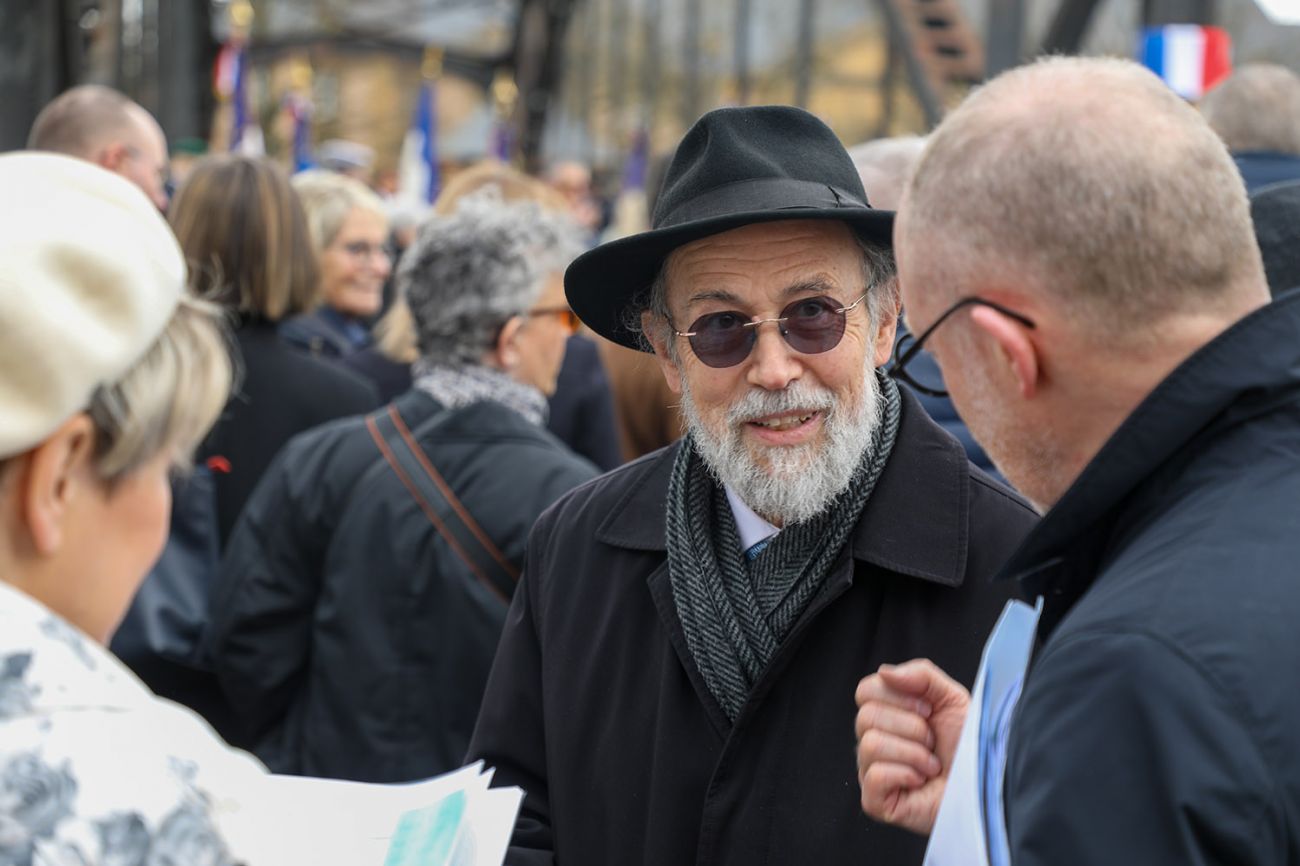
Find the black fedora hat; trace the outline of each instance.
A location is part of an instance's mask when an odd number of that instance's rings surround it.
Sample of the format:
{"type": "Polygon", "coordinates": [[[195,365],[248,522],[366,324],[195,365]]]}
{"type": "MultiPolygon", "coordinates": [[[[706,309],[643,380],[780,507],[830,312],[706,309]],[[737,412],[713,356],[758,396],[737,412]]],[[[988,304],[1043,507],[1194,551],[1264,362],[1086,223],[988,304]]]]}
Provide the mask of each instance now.
{"type": "Polygon", "coordinates": [[[684,136],[667,170],[654,211],[651,230],[597,246],[572,262],[565,275],[566,296],[579,317],[598,334],[623,345],[642,349],[637,330],[627,328],[628,305],[649,287],[670,252],[692,241],[753,223],[798,219],[841,220],[862,236],[885,247],[890,246],[894,212],[871,209],[853,163],[834,133],[813,115],[788,105],[717,109],[702,116],[684,136]]]}

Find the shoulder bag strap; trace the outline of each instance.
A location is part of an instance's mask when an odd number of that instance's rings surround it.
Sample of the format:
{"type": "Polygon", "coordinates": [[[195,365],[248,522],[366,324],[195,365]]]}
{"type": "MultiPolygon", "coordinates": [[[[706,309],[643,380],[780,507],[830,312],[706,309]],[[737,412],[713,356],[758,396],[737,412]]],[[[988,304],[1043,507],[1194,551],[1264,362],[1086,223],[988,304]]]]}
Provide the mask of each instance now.
{"type": "Polygon", "coordinates": [[[476,577],[496,595],[508,604],[519,577],[519,571],[494,544],[461,502],[418,444],[396,408],[390,404],[386,409],[369,415],[366,423],[373,440],[386,461],[419,505],[433,526],[476,577]]]}

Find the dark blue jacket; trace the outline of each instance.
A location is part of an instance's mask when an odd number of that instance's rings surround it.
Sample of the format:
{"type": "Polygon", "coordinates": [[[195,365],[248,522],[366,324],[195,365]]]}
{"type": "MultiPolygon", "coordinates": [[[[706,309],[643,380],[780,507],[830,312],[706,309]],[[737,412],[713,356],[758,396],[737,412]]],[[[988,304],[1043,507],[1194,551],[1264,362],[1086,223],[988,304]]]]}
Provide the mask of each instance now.
{"type": "Polygon", "coordinates": [[[370,345],[372,340],[369,330],[361,321],[345,315],[328,306],[321,306],[311,312],[297,315],[282,322],[279,329],[280,336],[285,342],[314,356],[330,359],[344,358],[370,345]]]}
{"type": "Polygon", "coordinates": [[[1010,744],[1005,797],[1014,866],[1078,866],[1098,864],[1279,864],[1300,862],[1300,502],[1300,293],[1291,293],[1233,326],[1182,364],[1134,411],[1012,558],[1003,574],[1018,576],[1027,594],[1046,597],[1040,636],[1047,638],[1031,669],[1010,744]]]}
{"type": "Polygon", "coordinates": [[[1250,151],[1248,152],[1234,152],[1232,156],[1247,187],[1247,192],[1253,194],[1256,190],[1268,185],[1285,181],[1300,179],[1300,155],[1289,154],[1267,151],[1250,151]]]}

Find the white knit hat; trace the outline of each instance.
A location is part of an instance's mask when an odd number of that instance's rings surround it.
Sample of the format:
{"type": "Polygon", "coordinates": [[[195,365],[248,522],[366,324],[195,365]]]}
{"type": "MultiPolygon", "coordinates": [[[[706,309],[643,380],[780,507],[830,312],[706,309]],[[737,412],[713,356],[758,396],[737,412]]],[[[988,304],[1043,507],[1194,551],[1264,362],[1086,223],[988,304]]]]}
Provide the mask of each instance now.
{"type": "Polygon", "coordinates": [[[40,443],[70,416],[86,407],[96,386],[115,383],[148,351],[169,321],[185,288],[186,272],[182,253],[167,223],[145,194],[125,179],[85,161],[52,154],[21,152],[0,155],[0,364],[0,458],[14,455],[40,443]]]}

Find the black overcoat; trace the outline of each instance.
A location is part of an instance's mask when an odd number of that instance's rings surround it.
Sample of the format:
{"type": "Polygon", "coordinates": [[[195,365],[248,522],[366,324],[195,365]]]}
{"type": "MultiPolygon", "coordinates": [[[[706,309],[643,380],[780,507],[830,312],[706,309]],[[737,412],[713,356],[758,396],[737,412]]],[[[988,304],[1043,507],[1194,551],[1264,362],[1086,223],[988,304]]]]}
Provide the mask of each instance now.
{"type": "Polygon", "coordinates": [[[988,581],[1036,519],[1028,505],[969,465],[961,446],[932,422],[912,397],[905,395],[898,441],[857,526],[824,586],[777,653],[733,726],[705,687],[687,649],[670,588],[664,541],[666,492],[676,444],[578,488],[540,518],[530,540],[524,578],[514,598],[469,754],[497,768],[496,783],[521,786],[528,793],[507,863],[630,864],[920,864],[924,839],[868,820],[861,812],[854,751],[855,686],[880,665],[926,655],[967,684],[973,679],[983,641],[1014,587],[988,581]]]}

